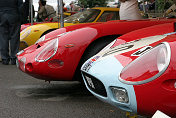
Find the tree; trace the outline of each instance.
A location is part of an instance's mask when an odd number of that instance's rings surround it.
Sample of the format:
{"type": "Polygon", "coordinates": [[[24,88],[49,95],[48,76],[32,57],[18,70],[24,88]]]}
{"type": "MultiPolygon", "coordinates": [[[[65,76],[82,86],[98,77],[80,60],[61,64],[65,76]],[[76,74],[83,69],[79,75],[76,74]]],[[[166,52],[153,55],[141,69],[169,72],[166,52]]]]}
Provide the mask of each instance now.
{"type": "Polygon", "coordinates": [[[107,3],[107,1],[110,1],[108,0],[78,0],[78,2],[80,5],[84,5],[84,7],[88,7],[91,8],[96,6],[105,7],[107,3]]]}

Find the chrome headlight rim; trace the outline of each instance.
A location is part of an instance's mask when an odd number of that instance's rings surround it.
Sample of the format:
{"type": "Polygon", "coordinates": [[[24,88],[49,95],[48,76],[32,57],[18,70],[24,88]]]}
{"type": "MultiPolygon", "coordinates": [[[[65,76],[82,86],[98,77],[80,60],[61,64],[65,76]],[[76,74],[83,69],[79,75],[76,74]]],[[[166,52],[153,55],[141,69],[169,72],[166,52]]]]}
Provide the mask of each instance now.
{"type": "Polygon", "coordinates": [[[42,52],[43,54],[43,51],[44,50],[49,47],[47,45],[44,49],[43,47],[43,50],[42,50],[38,53],[40,54],[37,54],[36,58],[35,56],[35,61],[38,62],[45,62],[49,60],[57,53],[59,40],[58,38],[54,39],[49,43],[55,42],[53,41],[57,41],[56,42],[54,49],[54,53],[48,58],[43,60],[38,60],[38,58],[41,54],[42,52]]]}

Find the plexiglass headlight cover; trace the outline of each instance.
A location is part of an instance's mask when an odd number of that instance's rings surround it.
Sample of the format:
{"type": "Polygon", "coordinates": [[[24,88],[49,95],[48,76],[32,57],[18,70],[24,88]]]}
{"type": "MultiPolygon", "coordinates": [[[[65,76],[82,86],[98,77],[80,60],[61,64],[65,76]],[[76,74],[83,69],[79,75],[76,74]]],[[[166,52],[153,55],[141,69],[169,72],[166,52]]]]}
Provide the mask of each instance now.
{"type": "Polygon", "coordinates": [[[24,29],[22,32],[21,30],[20,36],[20,40],[22,40],[26,38],[31,32],[32,29],[31,28],[28,28],[24,29]]]}
{"type": "Polygon", "coordinates": [[[44,62],[50,59],[56,54],[58,47],[58,38],[51,40],[47,46],[36,56],[35,61],[40,62],[44,62]]]}
{"type": "Polygon", "coordinates": [[[162,74],[163,74],[169,65],[171,56],[171,52],[170,45],[166,42],[164,42],[160,44],[144,54],[126,66],[121,72],[119,76],[119,80],[124,83],[126,84],[135,85],[147,83],[157,78],[162,74]]]}

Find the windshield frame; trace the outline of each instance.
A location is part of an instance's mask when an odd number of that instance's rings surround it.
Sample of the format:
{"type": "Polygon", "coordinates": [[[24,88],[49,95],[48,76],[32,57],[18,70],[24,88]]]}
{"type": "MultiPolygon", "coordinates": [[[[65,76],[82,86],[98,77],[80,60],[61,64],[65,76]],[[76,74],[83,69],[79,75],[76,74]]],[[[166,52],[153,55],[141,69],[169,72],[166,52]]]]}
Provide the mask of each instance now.
{"type": "Polygon", "coordinates": [[[80,23],[92,22],[95,21],[96,18],[100,15],[101,11],[100,9],[88,9],[88,10],[81,12],[75,14],[65,18],[64,21],[64,23],[73,23],[74,21],[78,21],[80,23]],[[80,21],[79,19],[82,19],[76,16],[81,16],[82,15],[87,13],[85,12],[89,12],[90,10],[90,13],[84,18],[80,21]],[[95,13],[96,15],[93,19],[92,17],[95,13]]]}

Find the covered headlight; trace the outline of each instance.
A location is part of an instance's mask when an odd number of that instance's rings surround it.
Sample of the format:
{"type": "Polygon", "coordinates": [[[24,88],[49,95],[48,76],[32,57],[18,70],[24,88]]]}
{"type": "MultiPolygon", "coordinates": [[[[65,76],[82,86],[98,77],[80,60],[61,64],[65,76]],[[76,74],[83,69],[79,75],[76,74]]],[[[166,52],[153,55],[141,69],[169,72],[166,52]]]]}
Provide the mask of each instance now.
{"type": "Polygon", "coordinates": [[[36,44],[40,42],[45,41],[45,35],[43,36],[39,39],[37,40],[35,44],[36,44]]]}
{"type": "Polygon", "coordinates": [[[20,40],[22,40],[26,38],[31,32],[31,28],[28,28],[24,29],[22,32],[21,30],[20,36],[20,40]]]}
{"type": "Polygon", "coordinates": [[[111,87],[111,90],[115,99],[120,102],[123,103],[128,103],[129,101],[128,95],[127,91],[123,88],[111,87]]]}
{"type": "Polygon", "coordinates": [[[36,56],[35,60],[38,62],[44,62],[50,59],[56,54],[58,47],[58,38],[55,39],[50,41],[48,45],[36,56]]]}
{"type": "Polygon", "coordinates": [[[170,62],[171,55],[171,51],[170,47],[168,43],[164,42],[157,46],[152,49],[135,60],[128,65],[121,71],[120,75],[119,80],[124,83],[129,84],[135,85],[139,84],[143,84],[151,81],[155,79],[161,75],[167,68],[170,62]]]}

